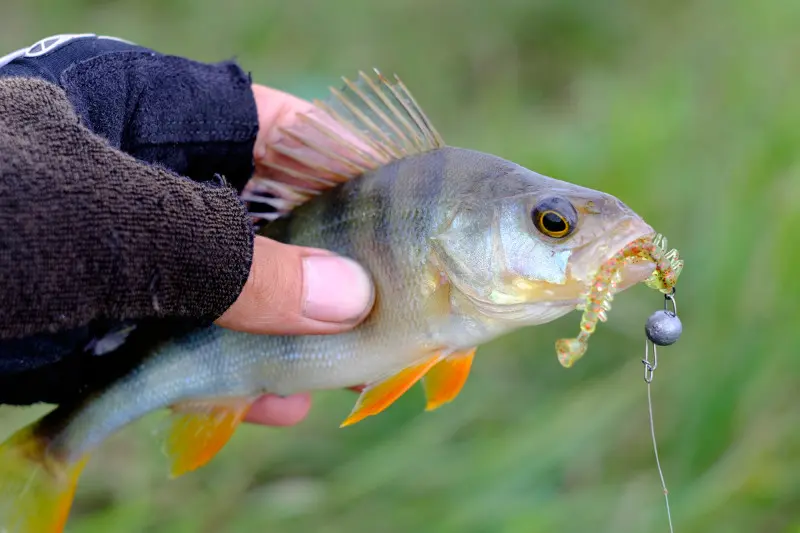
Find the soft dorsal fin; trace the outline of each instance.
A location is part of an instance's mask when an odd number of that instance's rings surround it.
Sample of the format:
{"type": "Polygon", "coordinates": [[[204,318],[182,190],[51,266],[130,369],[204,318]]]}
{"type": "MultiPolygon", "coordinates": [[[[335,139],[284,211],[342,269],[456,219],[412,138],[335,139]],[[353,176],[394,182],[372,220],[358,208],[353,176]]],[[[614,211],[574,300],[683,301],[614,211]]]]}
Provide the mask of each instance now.
{"type": "Polygon", "coordinates": [[[375,68],[376,80],[361,72],[356,83],[343,77],[344,85],[341,89],[330,88],[331,96],[326,102],[314,101],[315,107],[311,112],[299,114],[294,126],[280,129],[281,139],[269,148],[277,154],[276,161],[264,164],[280,174],[291,178],[291,183],[260,177],[253,178],[243,194],[244,201],[270,205],[276,212],[255,215],[268,220],[278,218],[323,190],[410,155],[422,153],[446,146],[444,141],[401,80],[395,75],[393,80],[387,79],[375,68]]]}

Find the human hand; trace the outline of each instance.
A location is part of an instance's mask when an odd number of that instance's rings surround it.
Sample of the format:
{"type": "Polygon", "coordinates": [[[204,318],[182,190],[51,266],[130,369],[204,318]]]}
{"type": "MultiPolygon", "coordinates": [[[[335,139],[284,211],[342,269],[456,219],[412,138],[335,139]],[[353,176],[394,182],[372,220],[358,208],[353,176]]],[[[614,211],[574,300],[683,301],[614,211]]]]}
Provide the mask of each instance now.
{"type": "MultiPolygon", "coordinates": [[[[363,320],[372,306],[374,295],[371,281],[364,269],[350,259],[339,257],[327,251],[284,244],[256,235],[250,276],[238,299],[217,321],[218,325],[231,329],[259,334],[329,334],[347,331],[363,320]]],[[[298,113],[305,113],[315,109],[311,103],[281,91],[258,85],[252,86],[259,118],[259,130],[253,153],[257,174],[270,173],[271,178],[291,182],[289,176],[277,176],[266,168],[265,163],[276,155],[268,149],[279,139],[278,128],[291,126],[297,119],[298,113]]],[[[276,426],[294,425],[304,419],[310,408],[310,395],[302,394],[285,398],[269,395],[259,398],[251,408],[247,418],[248,422],[276,426]]]]}

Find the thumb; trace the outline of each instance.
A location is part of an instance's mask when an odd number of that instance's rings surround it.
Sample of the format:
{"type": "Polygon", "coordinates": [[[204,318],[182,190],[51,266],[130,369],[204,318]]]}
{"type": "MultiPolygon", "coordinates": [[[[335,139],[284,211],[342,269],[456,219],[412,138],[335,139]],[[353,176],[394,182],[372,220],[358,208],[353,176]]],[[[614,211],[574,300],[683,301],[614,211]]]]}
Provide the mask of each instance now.
{"type": "Polygon", "coordinates": [[[256,235],[254,242],[253,258],[249,277],[237,300],[216,322],[220,326],[235,330],[259,334],[322,334],[343,332],[352,328],[367,316],[375,299],[373,285],[366,271],[354,261],[323,250],[288,245],[256,235]]]}

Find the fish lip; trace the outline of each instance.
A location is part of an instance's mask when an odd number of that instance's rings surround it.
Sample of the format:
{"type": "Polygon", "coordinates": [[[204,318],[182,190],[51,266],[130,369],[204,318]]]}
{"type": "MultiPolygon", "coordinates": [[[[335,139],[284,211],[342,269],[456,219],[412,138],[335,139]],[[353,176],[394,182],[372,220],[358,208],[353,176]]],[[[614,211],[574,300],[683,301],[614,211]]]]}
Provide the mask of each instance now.
{"type": "MultiPolygon", "coordinates": [[[[621,279],[618,285],[618,291],[622,291],[646,280],[651,276],[656,267],[655,263],[651,261],[639,261],[635,263],[627,261],[620,271],[621,275],[621,279]]],[[[649,225],[645,225],[646,227],[630,233],[625,239],[624,243],[618,247],[603,260],[607,261],[633,242],[642,239],[647,239],[651,240],[656,236],[656,232],[649,225]]]]}
{"type": "MultiPolygon", "coordinates": [[[[575,263],[571,264],[570,273],[571,278],[586,290],[590,290],[596,279],[597,274],[601,266],[634,241],[645,238],[653,238],[656,234],[655,230],[639,218],[625,218],[612,228],[610,241],[600,244],[602,248],[588,247],[574,257],[575,263]],[[588,262],[583,258],[588,256],[588,262]]],[[[656,268],[652,262],[641,261],[634,262],[627,261],[621,270],[622,278],[617,286],[619,291],[646,280],[656,268]]]]}

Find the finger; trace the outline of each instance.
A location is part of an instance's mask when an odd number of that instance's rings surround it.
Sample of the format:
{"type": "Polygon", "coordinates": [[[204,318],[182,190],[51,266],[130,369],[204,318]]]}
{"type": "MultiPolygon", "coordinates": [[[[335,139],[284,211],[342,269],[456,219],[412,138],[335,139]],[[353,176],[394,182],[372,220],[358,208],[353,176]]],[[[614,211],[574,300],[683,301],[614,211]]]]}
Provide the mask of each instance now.
{"type": "Polygon", "coordinates": [[[374,301],[373,285],[366,271],[355,262],[326,251],[283,244],[257,235],[254,242],[254,252],[250,275],[238,299],[216,322],[220,326],[249,333],[283,335],[339,333],[351,329],[366,317],[374,301]]]}
{"type": "Polygon", "coordinates": [[[289,426],[297,424],[307,416],[311,405],[311,397],[307,394],[300,394],[287,397],[282,397],[274,395],[266,395],[261,397],[254,402],[245,418],[246,422],[263,425],[274,426],[289,426]]]}
{"type": "Polygon", "coordinates": [[[253,153],[256,162],[266,159],[268,155],[268,147],[280,138],[279,128],[288,126],[294,122],[298,113],[308,113],[316,109],[312,103],[285,92],[253,83],[252,88],[258,115],[259,127],[253,153]]]}
{"type": "Polygon", "coordinates": [[[327,156],[289,136],[284,135],[281,129],[286,128],[313,140],[315,145],[323,146],[325,150],[345,157],[362,168],[370,168],[371,163],[381,156],[360,138],[339,123],[322,109],[309,102],[278,90],[254,84],[252,88],[259,116],[259,131],[254,147],[255,175],[274,179],[294,185],[315,189],[325,188],[317,183],[302,180],[272,168],[272,164],[309,174],[335,183],[341,181],[353,173],[354,166],[343,165],[341,161],[327,156]],[[311,168],[290,157],[286,157],[276,149],[279,145],[290,149],[297,154],[301,154],[306,163],[312,162],[311,168]],[[327,131],[324,135],[313,123],[327,131]]]}

